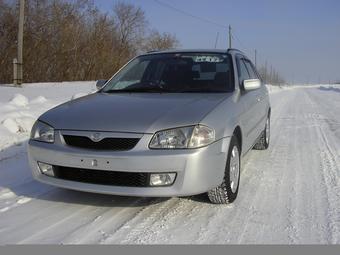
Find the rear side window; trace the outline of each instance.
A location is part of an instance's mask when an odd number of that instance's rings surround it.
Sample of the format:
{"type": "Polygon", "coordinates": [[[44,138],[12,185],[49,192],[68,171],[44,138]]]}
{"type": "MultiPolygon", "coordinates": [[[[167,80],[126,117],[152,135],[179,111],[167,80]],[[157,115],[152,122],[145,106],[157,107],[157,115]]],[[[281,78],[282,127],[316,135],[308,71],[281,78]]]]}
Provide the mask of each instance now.
{"type": "Polygon", "coordinates": [[[242,84],[244,80],[250,79],[250,76],[245,63],[243,58],[237,58],[238,77],[239,79],[240,85],[242,84]]]}
{"type": "Polygon", "coordinates": [[[246,60],[244,60],[244,62],[246,66],[250,76],[250,79],[258,79],[258,77],[256,72],[253,66],[250,61],[246,60]]]}

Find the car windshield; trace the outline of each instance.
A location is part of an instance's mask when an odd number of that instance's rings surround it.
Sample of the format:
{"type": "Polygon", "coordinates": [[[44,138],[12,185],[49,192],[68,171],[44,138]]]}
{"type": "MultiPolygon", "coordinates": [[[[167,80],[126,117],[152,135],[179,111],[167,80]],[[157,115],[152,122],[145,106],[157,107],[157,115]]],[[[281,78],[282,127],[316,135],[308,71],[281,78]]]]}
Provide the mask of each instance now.
{"type": "Polygon", "coordinates": [[[135,58],[111,79],[103,89],[102,92],[110,93],[129,92],[144,93],[148,92],[161,93],[197,93],[202,92],[221,93],[231,92],[235,89],[232,80],[232,66],[229,54],[193,53],[165,53],[163,54],[157,54],[145,55],[135,58]]]}

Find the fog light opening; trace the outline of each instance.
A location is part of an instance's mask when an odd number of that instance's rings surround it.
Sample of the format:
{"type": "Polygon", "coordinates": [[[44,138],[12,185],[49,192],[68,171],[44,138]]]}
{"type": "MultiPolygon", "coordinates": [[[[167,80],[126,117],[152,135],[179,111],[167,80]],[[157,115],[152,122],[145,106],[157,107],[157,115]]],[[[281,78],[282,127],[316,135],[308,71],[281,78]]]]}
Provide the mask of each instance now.
{"type": "Polygon", "coordinates": [[[49,176],[54,177],[54,175],[53,166],[45,163],[39,162],[38,161],[38,165],[40,170],[42,174],[49,176]]]}
{"type": "Polygon", "coordinates": [[[176,176],[176,173],[165,173],[159,174],[159,173],[157,174],[151,174],[150,177],[150,186],[168,186],[173,184],[175,180],[176,176]]]}

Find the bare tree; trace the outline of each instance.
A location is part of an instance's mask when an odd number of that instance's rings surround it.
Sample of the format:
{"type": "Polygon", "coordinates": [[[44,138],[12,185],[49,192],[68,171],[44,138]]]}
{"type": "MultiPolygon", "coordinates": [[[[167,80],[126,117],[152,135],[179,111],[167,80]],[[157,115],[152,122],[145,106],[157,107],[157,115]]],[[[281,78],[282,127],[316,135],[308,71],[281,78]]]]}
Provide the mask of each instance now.
{"type": "Polygon", "coordinates": [[[267,65],[266,65],[259,67],[258,71],[261,77],[264,81],[266,84],[279,85],[284,84],[285,82],[285,81],[281,76],[274,68],[270,68],[270,70],[268,70],[267,65]]]}
{"type": "Polygon", "coordinates": [[[144,34],[146,30],[147,23],[144,12],[138,7],[128,4],[122,2],[118,2],[113,9],[113,20],[115,25],[115,29],[117,32],[119,44],[117,45],[118,55],[116,59],[116,68],[122,65],[122,62],[138,53],[139,48],[142,43],[144,38],[144,34]]]}
{"type": "MultiPolygon", "coordinates": [[[[118,2],[109,13],[102,12],[94,5],[92,0],[27,0],[24,35],[25,46],[24,51],[24,82],[79,80],[93,80],[101,78],[108,78],[124,64],[128,59],[145,50],[146,44],[150,48],[173,48],[177,43],[176,37],[166,34],[162,34],[150,29],[143,10],[135,5],[118,2]]],[[[13,78],[12,61],[16,54],[16,44],[18,8],[15,1],[0,0],[0,83],[11,83],[13,78]]]]}
{"type": "Polygon", "coordinates": [[[162,34],[157,31],[152,31],[150,35],[146,40],[144,47],[145,52],[146,51],[157,50],[163,50],[168,49],[175,48],[179,46],[179,43],[177,39],[174,35],[167,33],[162,33],[162,34]]]}

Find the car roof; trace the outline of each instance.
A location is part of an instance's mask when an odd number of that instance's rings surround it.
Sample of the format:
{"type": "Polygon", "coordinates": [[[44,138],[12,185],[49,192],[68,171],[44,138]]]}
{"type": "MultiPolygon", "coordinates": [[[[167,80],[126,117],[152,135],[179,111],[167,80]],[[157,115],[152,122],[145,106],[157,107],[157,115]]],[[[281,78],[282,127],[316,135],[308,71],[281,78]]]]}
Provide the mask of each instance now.
{"type": "Polygon", "coordinates": [[[228,49],[182,49],[160,50],[161,51],[156,50],[154,51],[150,51],[142,55],[162,54],[166,53],[170,53],[174,54],[177,53],[212,53],[225,54],[229,53],[236,52],[244,54],[243,52],[237,49],[230,48],[228,49]]]}

